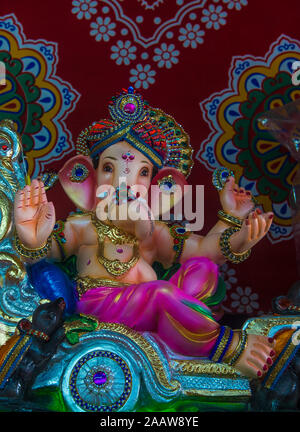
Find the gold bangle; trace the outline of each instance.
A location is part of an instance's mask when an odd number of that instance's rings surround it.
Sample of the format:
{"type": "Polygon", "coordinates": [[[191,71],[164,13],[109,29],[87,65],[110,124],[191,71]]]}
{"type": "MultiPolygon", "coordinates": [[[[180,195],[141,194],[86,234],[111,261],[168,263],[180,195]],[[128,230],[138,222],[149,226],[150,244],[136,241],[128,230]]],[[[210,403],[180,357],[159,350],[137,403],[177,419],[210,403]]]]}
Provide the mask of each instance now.
{"type": "Polygon", "coordinates": [[[26,258],[29,258],[33,260],[35,259],[39,259],[45,257],[48,253],[51,247],[52,241],[52,232],[43,246],[36,248],[27,248],[27,247],[23,245],[18,236],[17,231],[15,231],[14,239],[14,246],[19,255],[20,255],[26,258]]]}
{"type": "Polygon", "coordinates": [[[232,331],[229,327],[226,326],[224,334],[213,356],[212,357],[212,361],[217,362],[223,361],[222,360],[224,355],[224,351],[231,337],[232,331]]]}
{"type": "Polygon", "coordinates": [[[240,231],[240,228],[236,227],[232,227],[228,228],[221,234],[220,241],[219,240],[221,250],[225,258],[235,264],[238,264],[244,261],[249,257],[251,253],[251,249],[241,253],[236,253],[232,251],[230,244],[230,237],[236,232],[240,231]]]}
{"type": "Polygon", "coordinates": [[[243,220],[242,220],[227,213],[222,210],[220,210],[219,209],[218,214],[219,219],[232,226],[235,226],[241,228],[242,226],[243,220]]]}
{"type": "Polygon", "coordinates": [[[239,341],[234,351],[230,354],[224,358],[224,363],[231,365],[229,366],[234,366],[246,348],[247,348],[248,336],[246,332],[242,330],[234,331],[235,332],[239,332],[239,341]]]}

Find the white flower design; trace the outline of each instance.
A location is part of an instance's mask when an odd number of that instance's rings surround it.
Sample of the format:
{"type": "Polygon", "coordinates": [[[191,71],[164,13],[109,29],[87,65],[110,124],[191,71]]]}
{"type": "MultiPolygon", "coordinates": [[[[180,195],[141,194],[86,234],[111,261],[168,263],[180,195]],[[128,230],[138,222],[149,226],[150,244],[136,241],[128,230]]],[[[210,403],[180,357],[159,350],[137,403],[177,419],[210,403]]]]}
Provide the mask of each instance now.
{"type": "Polygon", "coordinates": [[[242,6],[246,6],[248,5],[248,1],[246,0],[223,0],[223,3],[228,3],[228,9],[232,9],[234,8],[239,11],[240,9],[241,11],[242,6]]]}
{"type": "Polygon", "coordinates": [[[220,6],[209,5],[208,9],[204,9],[203,11],[203,15],[206,15],[201,18],[201,22],[206,23],[206,28],[210,29],[212,27],[216,30],[220,29],[220,25],[225,25],[227,20],[223,19],[227,16],[227,12],[223,11],[223,7],[219,5],[220,6]]]}
{"type": "Polygon", "coordinates": [[[113,30],[116,26],[116,24],[112,22],[111,21],[109,17],[107,17],[104,19],[101,17],[96,17],[96,22],[92,22],[90,26],[92,30],[90,31],[90,35],[95,37],[96,41],[101,41],[103,38],[103,41],[108,42],[110,38],[111,37],[116,35],[115,31],[113,30]]]}
{"type": "Polygon", "coordinates": [[[235,276],[236,272],[234,269],[230,268],[229,267],[227,263],[226,263],[219,267],[219,269],[220,275],[224,281],[227,290],[231,289],[232,287],[231,283],[232,284],[234,284],[237,282],[237,278],[235,276]]]}
{"type": "Polygon", "coordinates": [[[119,40],[115,46],[114,44],[111,48],[112,53],[113,52],[110,57],[112,60],[116,60],[116,64],[120,66],[123,62],[126,66],[130,64],[131,60],[135,60],[136,56],[134,53],[135,52],[137,48],[135,46],[131,46],[131,42],[128,40],[124,42],[120,40],[119,40]]]}
{"type": "Polygon", "coordinates": [[[70,11],[74,14],[77,14],[77,18],[80,19],[84,18],[86,19],[90,19],[93,13],[94,15],[97,11],[98,10],[94,7],[97,6],[97,1],[93,0],[73,0],[71,4],[75,7],[70,11]]]}
{"type": "Polygon", "coordinates": [[[238,286],[236,292],[231,294],[231,298],[233,299],[231,306],[238,309],[236,309],[238,313],[245,313],[245,312],[249,314],[253,312],[254,310],[259,308],[259,303],[255,300],[258,300],[258,294],[254,293],[252,293],[252,290],[249,286],[244,289],[238,286]]]}
{"type": "Polygon", "coordinates": [[[191,23],[187,23],[186,27],[185,28],[183,27],[178,30],[181,34],[178,38],[179,41],[183,42],[183,46],[186,47],[192,46],[190,47],[194,49],[197,48],[197,44],[203,44],[203,40],[202,36],[206,33],[204,31],[200,30],[200,25],[198,24],[192,25],[191,23]]]}
{"type": "Polygon", "coordinates": [[[130,74],[132,75],[129,79],[131,83],[134,83],[134,85],[137,89],[141,87],[145,89],[149,89],[149,84],[152,84],[156,81],[153,77],[157,74],[156,73],[155,71],[151,70],[151,66],[147,63],[144,67],[142,64],[138,64],[135,69],[130,69],[130,74]]]}
{"type": "Polygon", "coordinates": [[[157,62],[157,66],[160,68],[165,67],[169,70],[171,68],[173,64],[178,64],[178,60],[177,56],[181,53],[177,50],[175,50],[175,45],[170,43],[169,47],[166,43],[162,43],[160,47],[161,48],[155,48],[154,51],[156,55],[154,55],[153,60],[157,62]]]}

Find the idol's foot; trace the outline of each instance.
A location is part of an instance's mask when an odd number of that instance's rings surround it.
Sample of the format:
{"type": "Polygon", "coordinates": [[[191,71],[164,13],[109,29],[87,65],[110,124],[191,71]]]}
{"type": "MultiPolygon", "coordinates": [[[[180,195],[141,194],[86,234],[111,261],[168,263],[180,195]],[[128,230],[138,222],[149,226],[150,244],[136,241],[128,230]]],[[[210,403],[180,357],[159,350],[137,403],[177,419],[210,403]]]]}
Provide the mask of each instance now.
{"type": "Polygon", "coordinates": [[[247,345],[245,349],[234,366],[237,369],[244,375],[251,379],[256,378],[262,378],[266,374],[270,367],[272,365],[276,355],[274,347],[274,342],[272,338],[268,338],[264,336],[260,336],[252,334],[248,335],[247,345]]]}

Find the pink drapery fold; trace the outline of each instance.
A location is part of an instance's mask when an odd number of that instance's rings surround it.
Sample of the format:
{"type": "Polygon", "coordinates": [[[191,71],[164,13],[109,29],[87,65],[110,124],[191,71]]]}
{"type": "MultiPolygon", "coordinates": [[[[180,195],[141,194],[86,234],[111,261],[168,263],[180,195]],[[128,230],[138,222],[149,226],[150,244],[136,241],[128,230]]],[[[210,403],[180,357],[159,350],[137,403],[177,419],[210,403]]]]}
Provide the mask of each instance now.
{"type": "Polygon", "coordinates": [[[218,280],[218,266],[206,257],[198,257],[187,260],[169,281],[157,280],[134,285],[119,287],[96,287],[89,290],[83,295],[78,303],[78,312],[94,316],[103,322],[113,322],[120,323],[139,331],[149,331],[156,332],[162,340],[174,351],[183,355],[207,357],[214,345],[220,330],[220,326],[214,318],[211,310],[204,303],[205,299],[213,295],[216,291],[218,280]]]}

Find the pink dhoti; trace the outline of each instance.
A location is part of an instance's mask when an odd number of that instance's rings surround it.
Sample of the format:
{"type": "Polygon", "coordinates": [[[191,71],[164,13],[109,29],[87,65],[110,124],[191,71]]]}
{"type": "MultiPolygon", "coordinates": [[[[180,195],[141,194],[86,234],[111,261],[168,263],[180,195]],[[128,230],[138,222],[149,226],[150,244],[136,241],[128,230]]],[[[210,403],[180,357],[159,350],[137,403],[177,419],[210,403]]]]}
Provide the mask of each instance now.
{"type": "Polygon", "coordinates": [[[78,312],[95,316],[99,321],[120,323],[139,331],[151,331],[157,333],[161,339],[174,351],[183,355],[208,357],[220,333],[220,326],[213,311],[205,304],[206,300],[215,294],[218,283],[218,266],[206,257],[188,259],[169,281],[159,280],[121,287],[98,287],[90,289],[83,294],[78,304],[78,312]]]}

